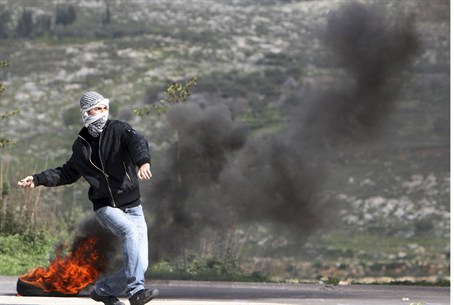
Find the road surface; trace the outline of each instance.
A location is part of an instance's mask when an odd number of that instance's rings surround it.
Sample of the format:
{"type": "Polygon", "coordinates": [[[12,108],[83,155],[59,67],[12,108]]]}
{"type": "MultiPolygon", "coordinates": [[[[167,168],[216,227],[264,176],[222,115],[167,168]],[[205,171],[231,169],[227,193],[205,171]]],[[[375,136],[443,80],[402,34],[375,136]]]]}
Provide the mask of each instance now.
{"type": "MultiPolygon", "coordinates": [[[[414,305],[420,303],[426,305],[450,305],[450,289],[446,287],[426,287],[383,285],[358,285],[332,286],[317,284],[271,284],[249,283],[204,282],[182,281],[148,281],[145,286],[158,288],[160,292],[159,297],[151,301],[149,305],[223,305],[227,304],[248,305],[292,304],[305,305],[414,305]]],[[[76,297],[59,298],[55,297],[22,297],[16,295],[16,286],[17,278],[0,276],[0,304],[5,305],[104,305],[89,299],[88,290],[84,290],[76,297]]],[[[126,298],[120,298],[125,304],[130,305],[126,298]]]]}

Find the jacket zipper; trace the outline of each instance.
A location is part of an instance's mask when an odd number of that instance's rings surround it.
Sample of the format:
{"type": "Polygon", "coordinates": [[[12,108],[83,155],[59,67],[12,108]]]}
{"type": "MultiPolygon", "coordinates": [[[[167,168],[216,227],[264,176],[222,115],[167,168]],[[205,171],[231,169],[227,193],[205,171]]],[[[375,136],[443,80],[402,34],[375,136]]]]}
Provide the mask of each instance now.
{"type": "Polygon", "coordinates": [[[126,175],[130,182],[131,180],[132,182],[132,180],[129,174],[128,173],[127,168],[125,163],[123,161],[123,165],[125,172],[126,175]]]}
{"type": "MultiPolygon", "coordinates": [[[[95,165],[91,158],[92,150],[92,148],[90,144],[86,139],[79,135],[80,138],[86,142],[89,148],[89,160],[92,165],[97,169],[102,172],[106,180],[109,192],[111,196],[112,200],[113,207],[116,207],[116,205],[114,197],[111,189],[110,184],[108,179],[109,175],[105,172],[103,164],[101,157],[100,146],[98,152],[100,158],[101,166],[103,168],[99,168],[96,164],[95,165]]],[[[100,141],[99,145],[101,145],[101,138],[102,134],[101,133],[99,142],[100,141]]]]}
{"type": "Polygon", "coordinates": [[[100,135],[98,152],[102,169],[102,173],[103,172],[106,179],[107,184],[110,195],[111,195],[113,207],[116,207],[116,203],[112,192],[108,178],[109,177],[107,173],[105,171],[101,155],[101,148],[102,138],[103,134],[101,133],[100,135]]]}

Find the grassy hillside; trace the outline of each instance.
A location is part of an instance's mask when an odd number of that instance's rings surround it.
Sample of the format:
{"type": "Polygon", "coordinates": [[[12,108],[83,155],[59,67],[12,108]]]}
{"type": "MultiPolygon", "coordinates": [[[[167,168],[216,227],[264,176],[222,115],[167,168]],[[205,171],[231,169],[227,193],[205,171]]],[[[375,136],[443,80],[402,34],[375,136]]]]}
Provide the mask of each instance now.
{"type": "MultiPolygon", "coordinates": [[[[127,120],[148,138],[153,152],[153,164],[158,167],[164,164],[172,138],[165,116],[137,117],[132,110],[160,100],[168,84],[198,76],[198,81],[189,102],[224,104],[229,108],[235,121],[247,125],[253,135],[269,135],[285,128],[289,122],[285,112],[312,90],[323,91],[340,86],[348,76],[323,41],[322,30],[330,13],[339,8],[346,1],[217,1],[213,0],[181,1],[66,1],[66,5],[75,5],[77,20],[69,26],[55,25],[46,33],[24,38],[14,36],[14,26],[24,9],[33,12],[34,18],[47,14],[54,18],[56,3],[44,0],[26,1],[2,0],[0,6],[11,14],[10,37],[0,40],[0,57],[10,61],[10,67],[0,71],[0,79],[7,89],[0,99],[0,113],[13,107],[22,110],[16,118],[2,122],[1,133],[17,142],[2,155],[2,161],[13,164],[6,178],[12,182],[31,172],[59,165],[69,156],[72,142],[79,129],[78,99],[85,90],[96,90],[109,97],[113,106],[112,117],[127,120]],[[101,21],[108,8],[112,16],[108,24],[101,21]]],[[[338,150],[315,152],[316,162],[324,164],[326,180],[323,192],[339,211],[334,221],[313,233],[302,247],[295,249],[273,229],[261,224],[252,224],[237,229],[236,255],[246,268],[275,274],[279,278],[313,278],[317,276],[347,278],[388,275],[397,277],[405,275],[443,277],[449,276],[450,163],[449,120],[449,1],[361,1],[367,4],[376,3],[387,10],[390,19],[405,15],[412,16],[420,43],[420,50],[401,77],[406,80],[397,97],[397,102],[379,132],[364,145],[347,144],[338,150]]],[[[86,184],[79,183],[56,196],[55,190],[43,190],[40,209],[52,208],[54,214],[74,225],[91,211],[85,195],[86,184]],[[79,216],[69,213],[71,209],[83,210],[79,216]]]]}

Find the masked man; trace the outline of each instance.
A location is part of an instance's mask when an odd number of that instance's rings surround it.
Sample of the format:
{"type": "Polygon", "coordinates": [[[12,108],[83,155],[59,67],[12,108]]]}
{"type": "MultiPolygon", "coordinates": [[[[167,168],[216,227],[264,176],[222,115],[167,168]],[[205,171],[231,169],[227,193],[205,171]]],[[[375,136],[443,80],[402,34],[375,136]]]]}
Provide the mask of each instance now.
{"type": "Polygon", "coordinates": [[[50,187],[72,184],[82,177],[89,183],[88,197],[93,204],[93,209],[99,222],[117,236],[121,237],[124,265],[116,273],[96,282],[94,289],[90,293],[90,297],[96,301],[102,302],[107,305],[125,305],[117,297],[126,293],[131,305],[142,305],[148,302],[158,295],[158,289],[148,289],[144,287],[144,274],[148,266],[148,254],[147,225],[143,214],[139,184],[139,179],[150,179],[152,175],[150,168],[150,154],[147,140],[133,129],[129,124],[121,121],[109,119],[109,100],[96,92],[86,92],[80,99],[80,110],[84,126],[79,133],[72,147],[72,154],[68,161],[60,167],[46,170],[40,173],[28,176],[18,182],[19,187],[33,188],[40,185],[50,187]]]}

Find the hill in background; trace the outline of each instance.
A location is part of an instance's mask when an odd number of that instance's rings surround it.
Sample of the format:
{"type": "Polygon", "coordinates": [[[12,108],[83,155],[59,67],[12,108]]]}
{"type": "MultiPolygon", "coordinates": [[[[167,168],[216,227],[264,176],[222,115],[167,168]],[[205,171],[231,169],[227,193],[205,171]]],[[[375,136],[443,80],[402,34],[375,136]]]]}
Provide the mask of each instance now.
{"type": "MultiPolygon", "coordinates": [[[[60,165],[68,157],[73,139],[79,128],[78,98],[86,90],[96,90],[109,97],[113,106],[112,117],[129,121],[149,139],[153,152],[154,164],[158,167],[165,164],[167,150],[172,141],[165,117],[140,118],[133,113],[134,108],[147,106],[160,100],[167,84],[197,76],[198,82],[188,102],[226,105],[235,121],[246,125],[254,135],[266,136],[284,129],[288,125],[287,109],[313,92],[322,92],[344,85],[348,75],[325,44],[321,32],[328,17],[346,1],[175,1],[65,1],[60,7],[74,7],[77,17],[70,25],[55,24],[58,1],[31,1],[1,1],[2,11],[10,14],[10,35],[0,41],[1,59],[10,60],[10,67],[0,72],[7,89],[0,99],[0,111],[18,106],[22,113],[2,126],[2,132],[18,143],[9,149],[8,160],[21,163],[22,169],[60,165]],[[31,32],[28,38],[18,37],[16,25],[25,10],[32,12],[34,22],[48,15],[52,25],[42,33],[31,32]]],[[[401,77],[406,79],[386,124],[363,145],[344,144],[341,149],[316,151],[318,162],[324,164],[326,180],[324,194],[336,203],[336,221],[314,233],[303,246],[298,248],[265,225],[254,226],[243,234],[244,246],[236,255],[252,268],[298,277],[307,277],[314,273],[341,277],[379,275],[449,276],[449,189],[450,181],[449,158],[449,85],[449,1],[401,1],[377,1],[378,5],[385,8],[390,21],[403,15],[412,17],[420,43],[420,51],[401,77]],[[285,251],[288,263],[270,263],[267,259],[285,251]],[[252,262],[250,257],[262,257],[252,262]]],[[[77,185],[73,193],[65,191],[71,202],[64,208],[81,204],[89,211],[90,205],[85,198],[85,185],[77,185]]],[[[53,203],[53,193],[45,191],[44,199],[53,203]]]]}

